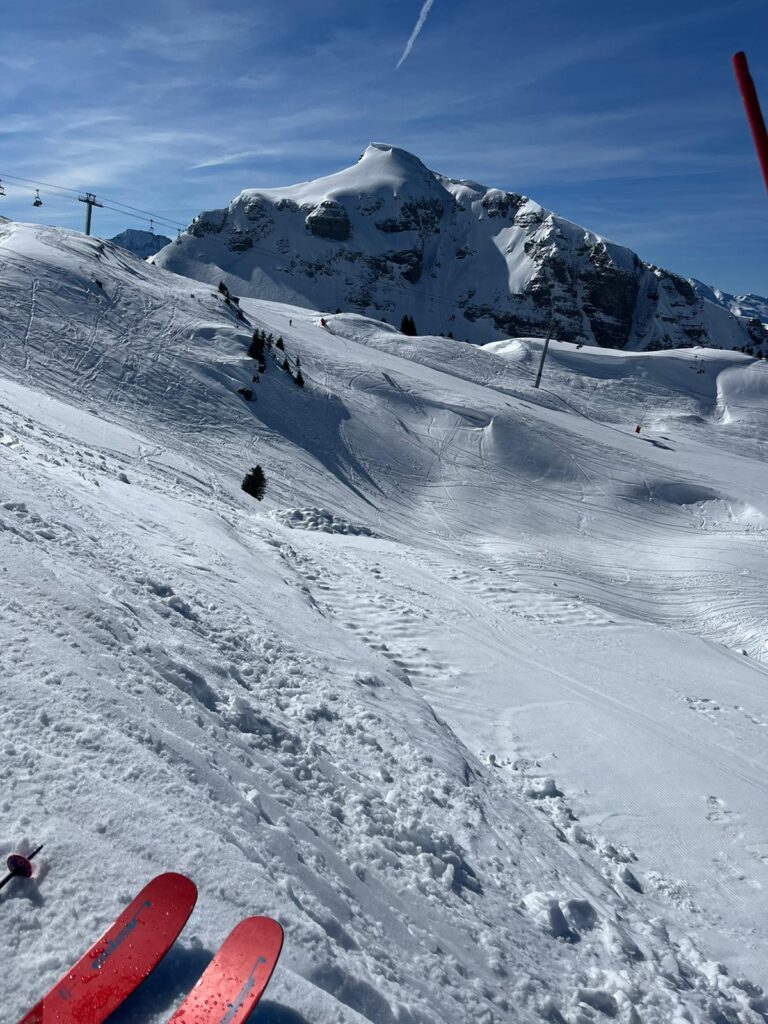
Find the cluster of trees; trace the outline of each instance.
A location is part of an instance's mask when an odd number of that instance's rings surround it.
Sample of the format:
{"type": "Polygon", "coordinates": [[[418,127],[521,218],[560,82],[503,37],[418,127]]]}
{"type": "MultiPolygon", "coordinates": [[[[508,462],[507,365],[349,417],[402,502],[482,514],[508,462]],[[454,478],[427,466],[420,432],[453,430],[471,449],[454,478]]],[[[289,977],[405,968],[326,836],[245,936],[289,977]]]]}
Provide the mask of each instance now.
{"type": "Polygon", "coordinates": [[[400,326],[400,332],[405,335],[410,336],[417,336],[418,332],[414,320],[409,314],[405,314],[402,319],[400,326]]]}
{"type": "Polygon", "coordinates": [[[760,359],[765,358],[763,353],[759,348],[756,353],[754,347],[746,345],[736,349],[739,351],[750,356],[760,359]]]}
{"type": "MultiPolygon", "coordinates": [[[[418,335],[418,331],[414,319],[410,314],[405,314],[402,319],[400,326],[400,332],[405,335],[413,337],[418,335]]],[[[441,333],[440,336],[453,340],[455,339],[453,333],[450,329],[447,333],[441,333]]],[[[386,323],[386,318],[382,316],[382,321],[386,323]]]]}
{"type": "MultiPolygon", "coordinates": [[[[249,357],[257,360],[259,374],[267,371],[266,358],[269,353],[274,362],[280,365],[282,369],[288,373],[299,387],[304,387],[305,383],[301,370],[301,364],[300,357],[296,356],[295,363],[296,372],[294,375],[282,336],[275,338],[272,334],[257,328],[253,333],[248,352],[249,357]],[[284,356],[281,364],[275,350],[282,352],[284,356]]],[[[258,382],[258,376],[254,376],[254,381],[258,382]]]]}
{"type": "Polygon", "coordinates": [[[248,351],[248,356],[253,359],[257,360],[259,374],[266,372],[266,352],[267,344],[271,350],[273,343],[273,339],[271,335],[267,335],[262,331],[256,329],[253,334],[251,342],[248,351]]]}

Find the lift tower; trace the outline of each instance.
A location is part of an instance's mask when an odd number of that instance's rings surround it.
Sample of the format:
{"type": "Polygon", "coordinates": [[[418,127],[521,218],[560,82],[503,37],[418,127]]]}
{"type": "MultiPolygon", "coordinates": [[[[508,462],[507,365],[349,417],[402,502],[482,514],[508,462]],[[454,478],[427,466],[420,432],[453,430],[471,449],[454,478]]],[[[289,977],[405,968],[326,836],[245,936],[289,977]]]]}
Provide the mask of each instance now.
{"type": "Polygon", "coordinates": [[[88,192],[83,196],[78,197],[80,201],[87,204],[87,209],[85,227],[85,233],[88,237],[91,232],[91,223],[92,209],[94,206],[99,207],[103,207],[102,203],[98,202],[94,194],[88,192]]]}

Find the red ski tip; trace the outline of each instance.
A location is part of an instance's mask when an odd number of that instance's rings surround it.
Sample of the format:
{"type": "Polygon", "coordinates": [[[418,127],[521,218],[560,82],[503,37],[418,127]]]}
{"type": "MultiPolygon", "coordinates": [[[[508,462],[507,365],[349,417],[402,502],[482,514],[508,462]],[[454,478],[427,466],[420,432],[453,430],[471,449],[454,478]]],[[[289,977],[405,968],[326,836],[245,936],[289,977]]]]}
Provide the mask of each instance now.
{"type": "Polygon", "coordinates": [[[168,951],[188,919],[196,902],[197,890],[193,882],[182,874],[167,873],[154,878],[119,915],[105,933],[27,1014],[19,1024],[103,1024],[109,1016],[144,980],[168,951]]]}
{"type": "Polygon", "coordinates": [[[262,995],[276,966],[283,943],[283,930],[279,923],[269,917],[251,917],[240,922],[228,936],[191,992],[171,1018],[168,1024],[245,1024],[262,995]]]}

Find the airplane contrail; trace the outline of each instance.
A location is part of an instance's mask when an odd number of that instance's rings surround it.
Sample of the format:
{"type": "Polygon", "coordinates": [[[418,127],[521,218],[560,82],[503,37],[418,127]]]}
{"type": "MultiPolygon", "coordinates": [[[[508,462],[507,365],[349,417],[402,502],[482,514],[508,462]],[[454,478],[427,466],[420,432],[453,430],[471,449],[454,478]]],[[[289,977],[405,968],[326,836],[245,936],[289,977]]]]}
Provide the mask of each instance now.
{"type": "Polygon", "coordinates": [[[410,54],[414,44],[423,27],[434,1],[435,0],[425,0],[415,27],[407,43],[403,53],[395,68],[398,69],[410,54]]]}

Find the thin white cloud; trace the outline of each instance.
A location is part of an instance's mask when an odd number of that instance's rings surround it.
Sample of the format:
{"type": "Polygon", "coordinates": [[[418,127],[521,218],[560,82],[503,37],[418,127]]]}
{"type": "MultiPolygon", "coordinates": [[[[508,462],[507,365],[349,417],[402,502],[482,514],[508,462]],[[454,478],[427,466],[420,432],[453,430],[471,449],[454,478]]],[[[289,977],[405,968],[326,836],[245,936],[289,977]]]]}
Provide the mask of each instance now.
{"type": "Polygon", "coordinates": [[[433,5],[434,0],[425,0],[415,27],[397,64],[396,69],[400,67],[410,54],[415,42],[421,31],[426,21],[428,15],[433,5]]]}
{"type": "Polygon", "coordinates": [[[257,24],[262,31],[264,18],[252,10],[237,12],[220,10],[220,6],[208,0],[157,0],[151,10],[151,15],[144,20],[130,23],[119,44],[123,50],[140,52],[174,62],[196,62],[220,50],[222,46],[253,32],[257,24]]]}
{"type": "Polygon", "coordinates": [[[283,155],[284,150],[277,147],[271,148],[266,147],[259,149],[252,149],[208,158],[192,165],[192,170],[212,168],[236,164],[249,160],[261,158],[273,158],[283,155]]]}

